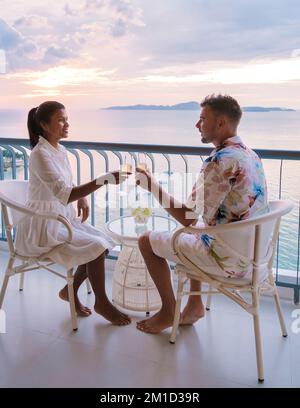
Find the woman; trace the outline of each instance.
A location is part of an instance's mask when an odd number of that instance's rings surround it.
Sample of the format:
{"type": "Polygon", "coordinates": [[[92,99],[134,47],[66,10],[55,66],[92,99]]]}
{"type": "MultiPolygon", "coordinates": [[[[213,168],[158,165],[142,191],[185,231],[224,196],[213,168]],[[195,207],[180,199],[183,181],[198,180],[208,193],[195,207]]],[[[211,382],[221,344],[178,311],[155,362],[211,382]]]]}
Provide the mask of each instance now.
{"type": "MultiPolygon", "coordinates": [[[[72,182],[72,173],[66,150],[58,141],[68,137],[69,124],[65,108],[61,103],[49,101],[42,103],[39,107],[31,109],[28,115],[28,129],[32,150],[29,161],[29,182],[27,206],[35,210],[63,214],[72,225],[73,235],[71,243],[63,247],[55,254],[50,256],[51,260],[69,269],[78,266],[74,276],[74,287],[75,303],[77,314],[81,316],[89,316],[92,312],[80,302],[77,293],[82,282],[88,277],[91,283],[95,296],[94,310],[115,325],[125,325],[130,323],[130,318],[114,307],[107,297],[105,289],[105,270],[104,263],[106,254],[116,244],[106,235],[90,225],[83,222],[89,217],[89,207],[85,197],[99,188],[108,183],[118,184],[126,179],[127,175],[121,177],[119,172],[108,173],[105,177],[99,178],[79,186],[75,186],[72,182]],[[76,217],[76,213],[71,203],[77,201],[78,216],[82,215],[82,220],[76,217]]],[[[18,227],[16,239],[16,246],[18,253],[31,256],[38,256],[55,246],[66,238],[66,230],[56,221],[43,220],[30,217],[23,220],[18,227]]],[[[58,293],[61,299],[68,301],[67,285],[58,293]]]]}

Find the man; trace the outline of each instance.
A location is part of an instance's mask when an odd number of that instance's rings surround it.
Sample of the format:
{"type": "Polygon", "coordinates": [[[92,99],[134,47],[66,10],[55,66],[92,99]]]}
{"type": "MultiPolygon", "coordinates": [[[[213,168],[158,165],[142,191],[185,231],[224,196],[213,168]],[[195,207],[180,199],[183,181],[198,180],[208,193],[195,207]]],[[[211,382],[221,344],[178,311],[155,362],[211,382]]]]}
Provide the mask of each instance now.
{"type": "MultiPolygon", "coordinates": [[[[201,211],[203,225],[214,225],[242,220],[267,211],[267,191],[264,173],[261,162],[256,153],[246,147],[237,135],[237,130],[242,114],[241,108],[236,100],[227,95],[210,95],[202,101],[200,119],[196,125],[201,135],[201,143],[213,143],[215,148],[203,164],[199,177],[186,204],[180,204],[163,190],[150,173],[140,170],[137,174],[137,182],[145,189],[152,192],[169,214],[184,226],[194,225],[201,211]]],[[[236,236],[228,232],[216,237],[205,234],[200,235],[182,234],[180,240],[181,247],[185,254],[205,272],[225,277],[243,277],[251,272],[251,238],[246,232],[236,236]]],[[[170,277],[170,271],[166,259],[176,262],[180,262],[171,247],[172,233],[146,232],[139,240],[139,246],[150,274],[157,287],[162,300],[162,309],[150,318],[137,323],[137,328],[142,331],[155,334],[172,325],[175,307],[175,300],[170,277]]],[[[180,325],[192,324],[205,315],[201,296],[190,296],[181,316],[180,325]]],[[[191,280],[191,291],[200,291],[201,285],[199,281],[191,280]]]]}

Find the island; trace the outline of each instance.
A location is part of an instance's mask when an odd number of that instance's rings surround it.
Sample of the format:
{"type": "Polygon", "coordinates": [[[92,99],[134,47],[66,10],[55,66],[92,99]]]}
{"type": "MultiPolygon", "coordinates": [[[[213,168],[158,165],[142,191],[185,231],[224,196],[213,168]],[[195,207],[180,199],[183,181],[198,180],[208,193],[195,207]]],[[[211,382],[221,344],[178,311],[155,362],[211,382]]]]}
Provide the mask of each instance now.
{"type": "MultiPolygon", "coordinates": [[[[178,111],[188,111],[186,110],[198,111],[200,106],[199,102],[191,101],[193,102],[188,102],[171,105],[145,105],[141,104],[128,106],[114,106],[103,108],[101,109],[105,110],[147,110],[178,111]]],[[[288,108],[272,107],[249,106],[241,108],[244,112],[269,112],[276,111],[274,112],[289,111],[295,111],[295,109],[288,108]]]]}
{"type": "Polygon", "coordinates": [[[294,109],[289,108],[271,107],[264,107],[254,106],[251,106],[247,107],[242,107],[243,111],[248,112],[270,112],[275,111],[273,112],[292,111],[297,111],[294,109]]]}
{"type": "Polygon", "coordinates": [[[181,103],[174,105],[144,105],[140,104],[131,106],[114,106],[106,108],[103,109],[108,110],[199,110],[199,103],[194,101],[192,102],[181,103]]]}

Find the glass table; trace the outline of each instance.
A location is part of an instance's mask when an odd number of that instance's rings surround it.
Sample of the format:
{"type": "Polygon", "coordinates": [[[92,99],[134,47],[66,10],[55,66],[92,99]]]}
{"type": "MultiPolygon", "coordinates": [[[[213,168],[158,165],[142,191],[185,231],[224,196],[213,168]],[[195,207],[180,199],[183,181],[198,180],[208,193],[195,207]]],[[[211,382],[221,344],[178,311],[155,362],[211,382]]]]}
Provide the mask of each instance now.
{"type": "Polygon", "coordinates": [[[136,311],[145,311],[148,315],[150,311],[158,310],[161,306],[161,299],[154,283],[150,276],[142,256],[138,247],[138,238],[146,231],[166,231],[173,232],[177,227],[177,222],[173,219],[166,216],[152,215],[145,224],[137,224],[132,216],[124,216],[108,222],[106,225],[106,229],[109,235],[116,241],[122,245],[122,249],[117,260],[113,275],[112,294],[112,299],[114,303],[126,309],[136,311]]]}

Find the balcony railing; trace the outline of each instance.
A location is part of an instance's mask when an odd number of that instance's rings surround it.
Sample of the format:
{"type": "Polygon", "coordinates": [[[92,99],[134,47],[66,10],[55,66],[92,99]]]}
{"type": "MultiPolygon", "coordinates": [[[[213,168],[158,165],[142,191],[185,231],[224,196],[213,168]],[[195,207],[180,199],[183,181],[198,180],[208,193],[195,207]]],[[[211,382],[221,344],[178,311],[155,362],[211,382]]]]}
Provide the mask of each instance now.
{"type": "MultiPolygon", "coordinates": [[[[206,147],[173,146],[157,145],[84,142],[74,141],[63,141],[62,144],[67,148],[75,179],[78,184],[86,182],[101,173],[119,169],[121,164],[131,162],[135,165],[139,160],[139,154],[143,154],[151,171],[157,173],[160,183],[179,200],[184,201],[192,187],[203,160],[211,152],[212,148],[206,147]]],[[[269,199],[282,199],[287,198],[293,201],[295,205],[293,212],[283,219],[281,226],[276,255],[273,266],[277,285],[294,289],[294,302],[299,304],[300,280],[300,186],[299,178],[300,170],[300,151],[274,150],[262,150],[255,150],[263,160],[267,179],[269,194],[269,199]]],[[[107,186],[90,195],[91,215],[91,223],[97,227],[101,227],[106,222],[113,218],[130,212],[130,205],[135,205],[136,201],[155,208],[156,213],[165,212],[157,204],[149,193],[144,192],[131,185],[131,194],[125,193],[124,185],[119,186],[107,186]]],[[[28,159],[30,152],[29,141],[25,139],[19,139],[1,138],[0,143],[0,179],[28,179],[28,159]]],[[[0,239],[5,240],[5,232],[2,227],[0,239]]]]}

